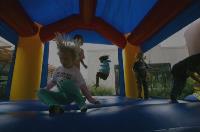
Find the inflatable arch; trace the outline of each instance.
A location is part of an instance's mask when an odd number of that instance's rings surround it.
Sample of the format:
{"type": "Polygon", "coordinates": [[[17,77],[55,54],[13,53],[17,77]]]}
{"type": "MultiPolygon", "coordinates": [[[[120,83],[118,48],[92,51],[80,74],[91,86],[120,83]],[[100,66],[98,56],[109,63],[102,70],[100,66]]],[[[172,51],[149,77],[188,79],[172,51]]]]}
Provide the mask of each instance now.
{"type": "MultiPolygon", "coordinates": [[[[41,73],[45,73],[47,62],[48,46],[44,45],[43,44],[54,38],[54,32],[69,33],[77,29],[87,30],[96,32],[123,50],[123,61],[118,61],[123,63],[124,71],[125,87],[125,92],[126,96],[132,98],[136,97],[135,80],[132,73],[131,67],[134,62],[135,56],[139,50],[146,51],[154,46],[168,36],[166,36],[160,39],[160,32],[164,31],[166,26],[170,27],[166,29],[173,29],[169,25],[175,21],[181,19],[176,17],[179,16],[183,19],[187,19],[188,15],[188,12],[198,12],[199,1],[182,0],[181,4],[177,1],[166,0],[160,1],[154,0],[146,4],[146,11],[140,18],[139,24],[130,30],[130,26],[126,30],[122,30],[112,25],[112,22],[108,22],[105,18],[103,20],[98,14],[100,6],[99,4],[105,4],[106,2],[94,0],[80,0],[79,2],[73,1],[68,1],[72,4],[78,4],[79,13],[72,12],[72,14],[66,17],[47,24],[37,24],[36,18],[32,18],[27,6],[31,7],[28,2],[7,0],[8,1],[2,1],[0,5],[0,18],[2,22],[6,24],[19,35],[17,44],[16,45],[16,56],[11,85],[10,96],[10,100],[18,100],[35,99],[36,97],[35,93],[40,86],[41,82],[41,73]],[[166,16],[162,19],[158,16],[166,16]],[[155,36],[156,41],[152,41],[155,36]],[[130,32],[130,35],[124,35],[130,32]]],[[[180,28],[186,25],[200,16],[196,14],[189,17],[191,18],[179,27],[180,28]]],[[[179,29],[166,31],[168,33],[173,33],[179,29]]],[[[44,80],[42,80],[42,85],[45,85],[44,80]]],[[[116,1],[117,6],[121,4],[116,1]]],[[[138,1],[139,4],[145,4],[138,1]]],[[[114,6],[114,2],[113,5],[109,5],[110,7],[114,6]]],[[[179,24],[175,23],[176,27],[179,24]]],[[[46,78],[43,75],[42,78],[46,78]]],[[[124,20],[116,19],[122,21],[124,20]]]]}

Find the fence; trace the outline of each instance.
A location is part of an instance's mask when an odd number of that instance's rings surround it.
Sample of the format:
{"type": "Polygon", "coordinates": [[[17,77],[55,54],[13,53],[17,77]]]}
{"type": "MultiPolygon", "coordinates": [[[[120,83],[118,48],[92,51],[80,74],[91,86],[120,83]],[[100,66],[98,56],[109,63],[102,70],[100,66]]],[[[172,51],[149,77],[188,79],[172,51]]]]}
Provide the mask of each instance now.
{"type": "Polygon", "coordinates": [[[172,86],[172,78],[170,70],[171,72],[171,67],[170,63],[158,63],[154,64],[149,64],[149,68],[150,67],[148,71],[149,73],[148,80],[149,90],[150,96],[154,97],[158,97],[167,98],[169,97],[172,86]]]}

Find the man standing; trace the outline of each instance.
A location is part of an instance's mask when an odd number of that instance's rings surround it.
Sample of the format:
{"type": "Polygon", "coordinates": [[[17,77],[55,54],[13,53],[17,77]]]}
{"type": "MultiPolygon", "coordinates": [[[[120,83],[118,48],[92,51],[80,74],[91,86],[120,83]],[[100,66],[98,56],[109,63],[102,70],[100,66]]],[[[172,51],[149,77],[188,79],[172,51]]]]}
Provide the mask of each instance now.
{"type": "Polygon", "coordinates": [[[144,93],[144,99],[148,99],[149,97],[148,87],[147,80],[147,70],[148,66],[144,60],[143,55],[143,53],[139,52],[141,53],[138,53],[136,62],[135,63],[133,67],[133,72],[134,70],[137,80],[138,96],[138,98],[142,98],[142,94],[141,96],[142,91],[142,87],[143,85],[144,93]]]}
{"type": "Polygon", "coordinates": [[[196,81],[200,82],[200,79],[194,74],[200,75],[200,53],[198,53],[198,54],[190,56],[179,62],[174,65],[171,72],[172,72],[173,78],[173,87],[171,91],[171,96],[170,96],[172,104],[173,103],[178,103],[177,98],[181,93],[183,89],[184,88],[188,77],[190,77],[196,81]]]}

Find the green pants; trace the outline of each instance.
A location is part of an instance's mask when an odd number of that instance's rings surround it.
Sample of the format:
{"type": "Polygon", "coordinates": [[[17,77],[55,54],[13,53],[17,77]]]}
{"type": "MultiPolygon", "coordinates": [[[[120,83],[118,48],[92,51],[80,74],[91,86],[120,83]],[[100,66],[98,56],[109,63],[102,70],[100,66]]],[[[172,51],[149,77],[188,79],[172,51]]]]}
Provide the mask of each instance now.
{"type": "Polygon", "coordinates": [[[37,93],[39,100],[40,100],[44,103],[50,106],[53,105],[64,105],[69,104],[74,101],[75,101],[76,105],[77,103],[79,107],[80,108],[85,105],[85,100],[81,94],[79,88],[72,82],[74,81],[67,80],[63,80],[65,81],[60,81],[57,86],[58,86],[59,92],[55,92],[44,89],[42,89],[37,93]]]}

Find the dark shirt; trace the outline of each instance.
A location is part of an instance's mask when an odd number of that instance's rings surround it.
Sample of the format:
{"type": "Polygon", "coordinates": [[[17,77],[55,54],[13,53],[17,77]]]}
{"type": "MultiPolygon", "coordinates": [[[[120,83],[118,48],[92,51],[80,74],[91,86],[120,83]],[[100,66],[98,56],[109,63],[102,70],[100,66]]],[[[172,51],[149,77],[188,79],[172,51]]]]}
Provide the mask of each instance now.
{"type": "Polygon", "coordinates": [[[197,72],[197,66],[200,66],[200,52],[199,54],[193,55],[188,57],[181,61],[177,63],[173,66],[172,71],[173,76],[185,77],[185,78],[189,77],[189,74],[188,76],[187,71],[193,72],[197,72]]]}
{"type": "Polygon", "coordinates": [[[133,69],[134,71],[139,73],[142,72],[146,72],[146,71],[148,67],[144,60],[142,59],[138,59],[140,60],[136,61],[133,67],[133,69]]]}

